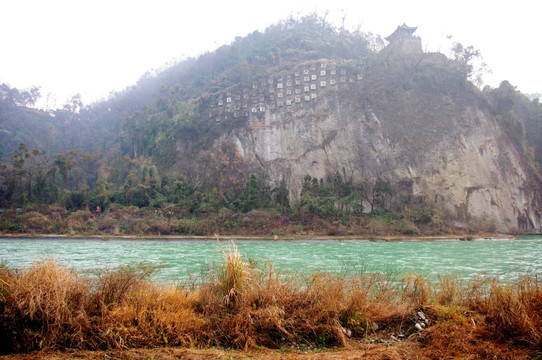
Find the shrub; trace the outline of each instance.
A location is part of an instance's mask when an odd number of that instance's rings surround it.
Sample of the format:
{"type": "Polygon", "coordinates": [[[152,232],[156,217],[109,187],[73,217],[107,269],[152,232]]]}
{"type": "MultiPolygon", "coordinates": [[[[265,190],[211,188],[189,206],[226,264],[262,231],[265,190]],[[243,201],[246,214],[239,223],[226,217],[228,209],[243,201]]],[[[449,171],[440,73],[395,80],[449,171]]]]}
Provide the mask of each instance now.
{"type": "Polygon", "coordinates": [[[194,233],[199,236],[211,235],[217,231],[217,225],[215,220],[213,219],[200,219],[195,222],[195,226],[194,233]]]}
{"type": "Polygon", "coordinates": [[[109,323],[114,327],[116,331],[104,332],[102,341],[106,342],[108,346],[113,348],[136,347],[178,346],[193,347],[202,342],[204,322],[194,310],[192,305],[195,300],[195,295],[173,286],[156,286],[151,284],[143,283],[130,292],[130,296],[125,298],[122,304],[112,306],[108,318],[109,323]]]}
{"type": "Polygon", "coordinates": [[[103,232],[111,234],[117,233],[119,230],[119,224],[118,220],[111,215],[110,214],[106,214],[98,220],[98,229],[103,232]]]}
{"type": "Polygon", "coordinates": [[[151,232],[160,235],[167,235],[171,233],[171,225],[165,220],[158,220],[160,221],[155,221],[152,225],[150,229],[151,232]]]}
{"type": "Polygon", "coordinates": [[[514,343],[526,346],[536,343],[542,333],[542,314],[540,311],[542,308],[542,288],[538,282],[526,277],[520,277],[513,286],[503,285],[496,281],[492,281],[487,291],[486,296],[480,296],[469,299],[465,299],[465,303],[468,307],[481,314],[485,315],[490,326],[490,332],[495,339],[501,342],[505,342],[513,339],[514,343]]]}
{"type": "Polygon", "coordinates": [[[303,232],[304,230],[304,226],[301,224],[297,224],[293,226],[293,229],[294,233],[299,234],[303,232]]]}
{"type": "Polygon", "coordinates": [[[136,287],[144,281],[149,279],[152,274],[156,271],[158,267],[147,263],[140,263],[135,265],[129,265],[121,266],[116,269],[106,269],[95,272],[96,278],[94,285],[94,297],[93,301],[101,311],[113,304],[121,303],[132,289],[136,287]]]}
{"type": "Polygon", "coordinates": [[[174,224],[173,231],[180,234],[194,234],[196,230],[196,220],[194,219],[178,219],[176,223],[174,224]]]}
{"type": "Polygon", "coordinates": [[[397,229],[401,234],[408,235],[415,235],[419,233],[419,231],[417,227],[411,222],[407,220],[404,220],[398,223],[397,229]]]}
{"type": "Polygon", "coordinates": [[[131,230],[130,233],[141,234],[146,234],[151,233],[152,226],[153,226],[149,220],[150,219],[132,219],[131,222],[131,227],[130,225],[131,230]]]}
{"type": "Polygon", "coordinates": [[[63,218],[68,214],[68,211],[64,208],[54,205],[50,205],[45,209],[44,213],[50,216],[52,216],[55,214],[60,217],[63,218]]]}
{"type": "Polygon", "coordinates": [[[88,220],[92,217],[92,213],[90,211],[84,210],[78,210],[76,211],[71,213],[68,217],[69,220],[71,220],[79,222],[84,222],[88,220]]]}
{"type": "Polygon", "coordinates": [[[23,224],[15,222],[13,221],[15,220],[5,217],[0,217],[0,231],[5,232],[18,232],[23,231],[23,224]]]}
{"type": "Polygon", "coordinates": [[[23,229],[24,231],[35,232],[48,233],[52,228],[52,223],[46,216],[41,214],[37,212],[32,211],[24,214],[23,217],[24,226],[23,229]]]}
{"type": "Polygon", "coordinates": [[[45,347],[69,346],[82,347],[85,332],[88,325],[88,320],[85,307],[89,290],[89,283],[74,272],[70,271],[51,260],[47,260],[35,264],[18,276],[12,273],[9,277],[9,290],[3,293],[2,300],[1,331],[2,337],[6,342],[2,351],[29,351],[45,347]]]}
{"type": "Polygon", "coordinates": [[[187,209],[179,205],[171,204],[167,205],[164,209],[164,213],[168,216],[173,217],[179,217],[185,215],[188,213],[187,209]]]}

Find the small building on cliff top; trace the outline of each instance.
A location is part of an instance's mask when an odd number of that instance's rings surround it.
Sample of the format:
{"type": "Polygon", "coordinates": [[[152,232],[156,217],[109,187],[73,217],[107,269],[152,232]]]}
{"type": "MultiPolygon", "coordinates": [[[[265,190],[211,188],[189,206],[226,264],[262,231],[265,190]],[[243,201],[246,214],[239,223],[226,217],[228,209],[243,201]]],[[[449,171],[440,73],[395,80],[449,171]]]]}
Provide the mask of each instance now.
{"type": "Polygon", "coordinates": [[[396,30],[392,34],[385,38],[389,43],[386,48],[387,51],[399,53],[419,54],[423,53],[421,39],[419,36],[413,36],[413,34],[417,29],[417,27],[410,27],[405,24],[398,26],[396,30]]]}

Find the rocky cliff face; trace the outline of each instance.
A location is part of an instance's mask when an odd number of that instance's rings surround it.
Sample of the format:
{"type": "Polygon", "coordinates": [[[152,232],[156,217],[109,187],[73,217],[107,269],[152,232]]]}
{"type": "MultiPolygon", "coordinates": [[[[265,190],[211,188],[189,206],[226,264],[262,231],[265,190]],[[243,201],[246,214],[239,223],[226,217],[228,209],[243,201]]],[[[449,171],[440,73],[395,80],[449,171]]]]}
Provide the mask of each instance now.
{"type": "Polygon", "coordinates": [[[275,184],[285,178],[293,196],[298,194],[305,174],[320,178],[339,171],[344,177],[367,181],[379,177],[389,180],[411,195],[435,202],[461,222],[476,221],[485,229],[503,231],[542,229],[542,221],[534,206],[529,176],[517,147],[501,128],[480,94],[441,54],[417,54],[408,56],[386,55],[357,66],[324,60],[303,65],[255,84],[248,90],[239,88],[218,96],[214,115],[218,121],[227,121],[228,117],[246,117],[245,124],[224,134],[214,143],[233,142],[242,158],[260,166],[275,184]]]}

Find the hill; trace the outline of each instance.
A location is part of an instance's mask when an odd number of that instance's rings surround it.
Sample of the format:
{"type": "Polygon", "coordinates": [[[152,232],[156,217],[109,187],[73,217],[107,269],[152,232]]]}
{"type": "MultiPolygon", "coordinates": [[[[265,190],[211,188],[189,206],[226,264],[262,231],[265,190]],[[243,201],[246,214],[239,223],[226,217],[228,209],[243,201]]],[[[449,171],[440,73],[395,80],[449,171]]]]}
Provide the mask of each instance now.
{"type": "Polygon", "coordinates": [[[413,35],[415,28],[398,27],[385,48],[380,37],[335,28],[318,17],[310,16],[299,20],[289,19],[196,58],[184,61],[153,76],[147,74],[135,85],[105,102],[84,107],[76,101],[51,115],[29,113],[19,107],[10,107],[0,118],[4,130],[15,124],[33,126],[39,135],[19,130],[22,147],[13,139],[4,143],[4,155],[15,154],[3,165],[1,203],[8,210],[4,215],[4,230],[31,231],[14,208],[27,208],[48,219],[55,213],[59,221],[37,220],[35,231],[43,227],[51,231],[134,233],[304,233],[352,234],[391,232],[405,234],[485,231],[498,232],[539,232],[542,226],[540,212],[541,126],[542,107],[505,82],[497,89],[478,90],[468,79],[473,70],[464,51],[452,59],[438,53],[422,53],[420,39],[413,35]],[[147,225],[139,228],[125,220],[123,226],[112,224],[126,218],[126,213],[139,214],[148,220],[147,225]],[[89,212],[69,226],[69,213],[80,209],[89,212]],[[59,141],[52,143],[45,135],[53,133],[59,141]],[[62,209],[53,212],[51,204],[62,209]]]}

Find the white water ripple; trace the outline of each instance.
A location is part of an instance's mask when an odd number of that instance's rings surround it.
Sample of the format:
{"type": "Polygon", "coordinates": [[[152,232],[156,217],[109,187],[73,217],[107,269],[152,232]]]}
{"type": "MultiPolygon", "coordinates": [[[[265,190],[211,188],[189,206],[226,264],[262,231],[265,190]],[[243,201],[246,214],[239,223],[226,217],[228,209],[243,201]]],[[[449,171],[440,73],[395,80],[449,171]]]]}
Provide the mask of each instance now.
{"type": "MultiPolygon", "coordinates": [[[[478,239],[471,241],[424,241],[374,242],[355,240],[307,240],[285,241],[244,240],[235,242],[245,261],[252,261],[262,268],[268,261],[280,273],[309,273],[318,271],[339,272],[369,271],[409,274],[417,273],[435,278],[441,275],[453,275],[462,278],[469,278],[481,274],[511,281],[521,274],[534,274],[542,272],[542,237],[530,236],[518,240],[478,239]]],[[[219,265],[223,260],[222,246],[230,247],[229,243],[221,244],[215,241],[191,240],[110,240],[104,241],[92,239],[24,239],[0,238],[0,258],[10,267],[26,267],[39,260],[53,258],[65,265],[81,270],[92,270],[98,268],[111,268],[143,261],[162,266],[156,277],[162,280],[175,280],[206,276],[213,267],[219,265]]]]}

